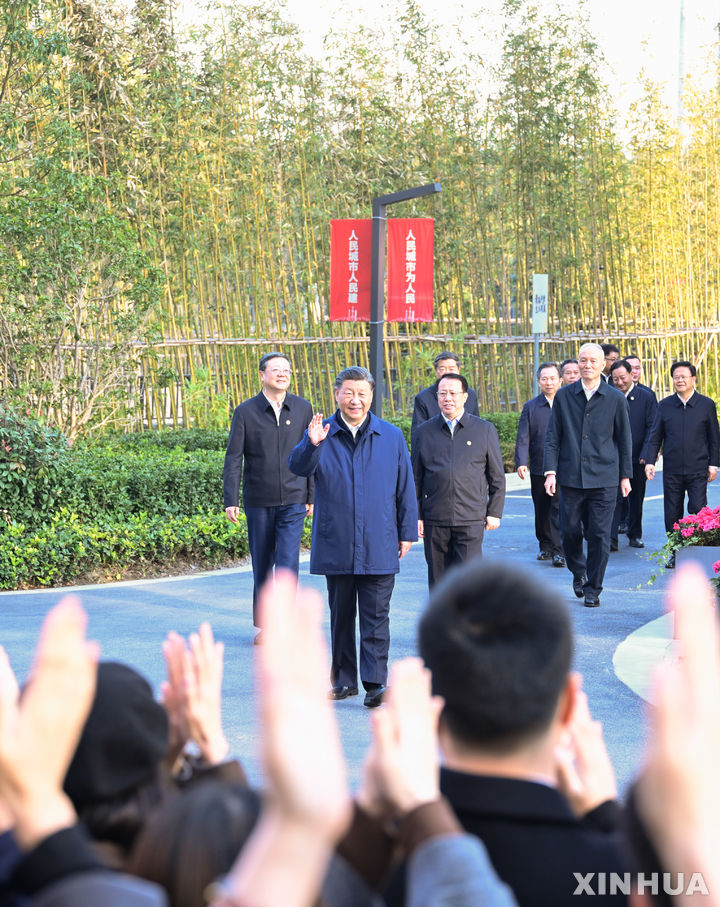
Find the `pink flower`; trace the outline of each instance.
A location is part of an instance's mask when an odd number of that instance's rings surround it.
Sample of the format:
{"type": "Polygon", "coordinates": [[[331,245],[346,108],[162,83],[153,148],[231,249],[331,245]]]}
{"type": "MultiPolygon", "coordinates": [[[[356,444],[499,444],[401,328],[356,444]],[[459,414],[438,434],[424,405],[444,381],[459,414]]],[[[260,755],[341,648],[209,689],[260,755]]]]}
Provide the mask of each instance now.
{"type": "Polygon", "coordinates": [[[716,574],[720,572],[720,559],[713,564],[713,570],[716,574]]]}
{"type": "Polygon", "coordinates": [[[683,538],[691,538],[694,533],[694,529],[690,528],[686,528],[681,531],[681,534],[683,538]]]}

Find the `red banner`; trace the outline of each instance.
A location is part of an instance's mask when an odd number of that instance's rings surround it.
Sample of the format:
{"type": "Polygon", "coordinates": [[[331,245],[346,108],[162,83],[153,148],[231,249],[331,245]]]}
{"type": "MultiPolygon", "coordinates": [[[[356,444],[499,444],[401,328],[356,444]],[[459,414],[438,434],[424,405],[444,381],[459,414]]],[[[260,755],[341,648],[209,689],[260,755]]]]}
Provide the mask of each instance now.
{"type": "Polygon", "coordinates": [[[430,218],[396,219],[387,220],[387,260],[388,264],[387,291],[388,298],[387,321],[422,322],[433,321],[433,278],[434,220],[430,218]]]}
{"type": "Polygon", "coordinates": [[[371,219],[333,219],[331,223],[330,300],[330,321],[370,321],[371,259],[371,237],[372,223],[371,219]]]}

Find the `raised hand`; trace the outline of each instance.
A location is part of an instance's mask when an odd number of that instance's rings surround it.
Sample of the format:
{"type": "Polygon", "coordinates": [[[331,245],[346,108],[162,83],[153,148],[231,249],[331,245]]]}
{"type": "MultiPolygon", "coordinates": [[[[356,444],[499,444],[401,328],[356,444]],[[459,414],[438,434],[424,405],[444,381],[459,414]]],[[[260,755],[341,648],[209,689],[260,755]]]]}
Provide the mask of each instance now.
{"type": "Polygon", "coordinates": [[[322,413],[317,413],[312,418],[308,426],[308,435],[309,439],[313,445],[318,446],[327,436],[329,429],[329,424],[323,426],[323,417],[322,413]]]}
{"type": "Polygon", "coordinates": [[[95,643],[88,643],[85,638],[87,618],[77,598],[67,595],[46,617],[41,632],[29,681],[20,703],[8,664],[4,658],[0,688],[0,795],[14,818],[16,839],[22,848],[30,849],[50,834],[75,822],[75,812],[63,788],[63,782],[94,699],[99,649],[95,643]]]}
{"type": "Polygon", "coordinates": [[[582,690],[578,690],[572,715],[565,739],[557,749],[556,754],[559,788],[566,796],[576,814],[581,817],[605,801],[617,799],[617,788],[614,770],[606,747],[600,722],[592,719],[586,694],[582,690]]]}
{"type": "Polygon", "coordinates": [[[189,638],[189,651],[185,653],[184,666],[184,683],[186,698],[186,712],[190,738],[196,743],[208,763],[219,763],[227,757],[229,747],[223,731],[221,709],[224,646],[222,642],[215,642],[210,624],[206,622],[200,625],[198,633],[192,633],[189,638]]]}
{"type": "Polygon", "coordinates": [[[358,795],[358,802],[368,814],[389,818],[396,818],[439,798],[439,753],[437,735],[438,718],[443,704],[442,698],[432,696],[430,673],[418,658],[410,657],[394,663],[390,670],[388,689],[384,699],[385,707],[373,713],[371,720],[373,739],[365,761],[362,788],[358,795]]]}
{"type": "Polygon", "coordinates": [[[351,810],[345,763],[334,711],[326,696],[329,655],[321,627],[322,603],[315,593],[304,589],[298,593],[296,576],[288,570],[278,570],[274,580],[265,585],[260,600],[261,623],[264,629],[263,645],[256,648],[256,666],[263,759],[268,791],[261,818],[222,887],[229,893],[212,902],[214,907],[224,907],[238,903],[251,903],[256,907],[308,907],[315,903],[335,844],[349,822],[351,810]]]}
{"type": "Polygon", "coordinates": [[[221,698],[224,646],[214,641],[211,626],[204,622],[197,633],[190,634],[188,646],[182,636],[172,631],[162,646],[169,678],[161,686],[161,697],[169,718],[171,734],[171,756],[172,762],[189,740],[197,744],[204,759],[214,765],[227,757],[229,747],[223,731],[221,715],[221,698]]]}
{"type": "MultiPolygon", "coordinates": [[[[720,778],[717,769],[720,756],[720,634],[718,630],[717,605],[712,589],[696,565],[679,568],[669,587],[668,600],[675,617],[675,638],[679,656],[674,663],[664,663],[657,672],[652,698],[654,709],[650,710],[650,738],[644,768],[637,783],[636,800],[638,811],[660,858],[663,870],[673,873],[685,872],[689,879],[692,872],[700,872],[711,894],[720,891],[720,870],[717,859],[720,848],[720,778]]],[[[684,905],[685,899],[681,896],[672,901],[684,905]]]]}

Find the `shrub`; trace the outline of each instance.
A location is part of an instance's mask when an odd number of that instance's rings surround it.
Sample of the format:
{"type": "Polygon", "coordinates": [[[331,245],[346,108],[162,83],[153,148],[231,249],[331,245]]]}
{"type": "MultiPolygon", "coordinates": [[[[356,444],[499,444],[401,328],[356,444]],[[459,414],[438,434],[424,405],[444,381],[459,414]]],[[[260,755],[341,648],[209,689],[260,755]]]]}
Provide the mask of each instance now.
{"type": "Polygon", "coordinates": [[[20,415],[10,408],[0,406],[0,511],[7,519],[31,520],[48,513],[55,507],[58,500],[58,478],[68,458],[69,445],[67,440],[59,430],[42,425],[27,415],[20,415]]]}
{"type": "Polygon", "coordinates": [[[120,451],[156,448],[165,449],[180,448],[186,451],[205,450],[226,451],[229,433],[229,422],[228,427],[220,429],[176,429],[156,430],[134,433],[112,433],[82,442],[82,446],[93,449],[110,448],[120,451]]]}
{"type": "Polygon", "coordinates": [[[181,447],[163,448],[148,446],[135,449],[101,445],[93,446],[86,445],[72,452],[59,479],[61,487],[61,504],[69,510],[90,518],[101,514],[130,515],[142,512],[157,514],[193,513],[199,509],[222,511],[222,478],[223,456],[220,451],[199,449],[192,452],[185,451],[181,447]]]}
{"type": "Polygon", "coordinates": [[[30,585],[50,586],[71,582],[86,572],[102,567],[114,566],[121,568],[140,563],[163,563],[179,556],[197,557],[203,564],[217,564],[228,558],[239,558],[248,555],[247,529],[243,518],[235,527],[220,513],[200,512],[190,515],[149,516],[143,512],[124,519],[101,517],[89,524],[76,513],[63,509],[55,513],[46,525],[32,529],[16,521],[0,528],[0,589],[12,589],[30,585]]]}

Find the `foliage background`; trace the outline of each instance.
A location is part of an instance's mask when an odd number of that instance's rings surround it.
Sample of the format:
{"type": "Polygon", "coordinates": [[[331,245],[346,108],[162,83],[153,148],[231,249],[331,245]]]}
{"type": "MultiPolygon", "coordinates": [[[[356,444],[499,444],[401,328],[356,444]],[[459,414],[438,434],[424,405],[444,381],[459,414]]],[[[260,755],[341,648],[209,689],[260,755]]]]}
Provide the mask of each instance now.
{"type": "Polygon", "coordinates": [[[456,347],[485,410],[514,410],[534,392],[528,297],[533,271],[551,276],[551,329],[541,345],[542,358],[563,359],[585,339],[609,339],[640,353],[647,382],[664,392],[669,360],[682,355],[700,364],[703,390],[718,391],[719,92],[687,96],[687,137],[680,137],[651,84],[633,112],[628,146],[620,146],[612,101],[602,80],[599,51],[581,16],[541,15],[528,0],[506,0],[502,63],[491,71],[458,34],[451,54],[411,0],[377,33],[370,27],[328,36],[324,61],[308,57],[279,0],[227,6],[220,30],[199,29],[190,48],[176,37],[170,0],[135,0],[127,10],[112,0],[17,0],[0,5],[0,374],[5,396],[73,438],[103,425],[134,429],[157,425],[221,427],[233,406],[257,389],[257,360],[267,350],[281,346],[292,356],[297,389],[325,412],[332,406],[328,377],[350,362],[368,363],[365,326],[327,323],[330,217],[368,216],[372,196],[432,181],[443,184],[440,196],[398,207],[397,215],[432,215],[436,221],[435,323],[389,326],[385,352],[390,414],[405,414],[439,347],[456,347]]]}

